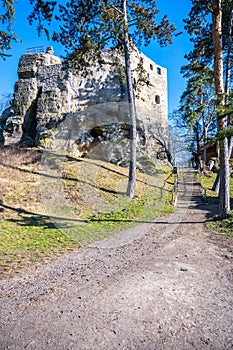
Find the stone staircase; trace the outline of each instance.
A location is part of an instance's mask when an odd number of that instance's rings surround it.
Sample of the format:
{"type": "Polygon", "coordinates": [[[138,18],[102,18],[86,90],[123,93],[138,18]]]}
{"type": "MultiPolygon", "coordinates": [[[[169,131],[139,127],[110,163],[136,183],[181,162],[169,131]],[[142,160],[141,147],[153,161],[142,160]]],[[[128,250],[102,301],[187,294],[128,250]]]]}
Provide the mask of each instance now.
{"type": "Polygon", "coordinates": [[[198,178],[198,174],[196,170],[191,168],[184,168],[182,171],[182,178],[178,186],[178,191],[176,205],[177,208],[181,208],[183,207],[187,208],[191,206],[203,205],[206,201],[205,193],[203,192],[204,190],[201,185],[198,178]]]}

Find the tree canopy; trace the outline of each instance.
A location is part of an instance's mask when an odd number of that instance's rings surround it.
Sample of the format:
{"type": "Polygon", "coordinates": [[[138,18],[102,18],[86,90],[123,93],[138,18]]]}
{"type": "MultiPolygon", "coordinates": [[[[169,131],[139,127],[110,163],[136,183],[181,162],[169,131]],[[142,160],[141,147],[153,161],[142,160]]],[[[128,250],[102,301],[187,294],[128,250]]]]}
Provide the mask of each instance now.
{"type": "Polygon", "coordinates": [[[12,47],[13,42],[16,42],[20,40],[14,32],[12,27],[14,22],[15,16],[15,7],[14,7],[16,0],[2,0],[2,4],[0,4],[0,6],[2,14],[0,14],[0,22],[1,26],[0,31],[0,57],[4,59],[8,56],[7,51],[9,51],[12,47]]]}
{"type": "Polygon", "coordinates": [[[48,35],[49,31],[43,23],[46,21],[50,24],[53,14],[55,14],[55,19],[60,23],[59,30],[52,35],[53,40],[62,44],[66,49],[68,60],[75,62],[76,68],[84,72],[94,64],[103,64],[103,51],[108,50],[117,61],[121,55],[125,59],[124,67],[126,82],[129,107],[130,143],[130,156],[129,179],[127,193],[132,199],[134,195],[134,187],[136,175],[136,114],[134,90],[131,71],[131,60],[130,53],[136,46],[147,45],[153,40],[158,42],[161,47],[173,42],[171,37],[177,33],[175,26],[170,23],[166,15],[164,15],[159,22],[157,16],[159,12],[157,5],[156,0],[142,0],[138,1],[126,0],[92,0],[88,1],[80,0],[75,0],[58,3],[58,9],[54,9],[55,3],[52,1],[34,0],[30,0],[33,6],[33,10],[29,17],[30,24],[35,20],[39,23],[39,31],[44,30],[48,35]]]}
{"type": "MultiPolygon", "coordinates": [[[[83,61],[91,61],[91,53],[93,53],[96,60],[101,58],[99,54],[101,50],[108,49],[122,50],[126,30],[130,35],[131,42],[138,47],[142,45],[148,45],[152,40],[156,40],[162,46],[172,43],[172,37],[176,32],[175,26],[171,24],[165,14],[159,22],[157,17],[159,10],[155,0],[125,1],[127,15],[125,19],[124,1],[120,0],[94,0],[88,1],[78,0],[70,1],[58,3],[58,8],[55,12],[55,19],[60,22],[59,30],[52,35],[53,40],[60,42],[67,50],[70,59],[79,59],[83,61]]],[[[33,10],[29,17],[30,24],[35,20],[40,24],[39,28],[47,33],[49,32],[44,20],[50,23],[55,4],[53,1],[33,0],[29,0],[33,6],[33,10]]]]}
{"type": "MultiPolygon", "coordinates": [[[[185,28],[190,36],[190,41],[194,43],[194,49],[185,56],[189,60],[199,57],[200,61],[205,65],[210,64],[213,60],[214,48],[212,34],[212,20],[211,15],[213,11],[213,1],[197,0],[191,0],[193,6],[192,7],[189,13],[189,17],[184,20],[185,24],[185,28]]],[[[233,0],[221,0],[222,18],[223,18],[222,25],[222,42],[223,52],[226,56],[229,46],[229,42],[233,39],[229,35],[229,28],[231,21],[232,12],[233,6],[233,0]]]]}
{"type": "MultiPolygon", "coordinates": [[[[229,107],[232,103],[232,75],[233,71],[232,38],[233,10],[233,0],[213,0],[209,2],[202,0],[191,0],[193,6],[190,11],[189,16],[185,21],[186,25],[185,28],[190,35],[190,39],[194,45],[193,50],[185,56],[189,61],[188,65],[182,68],[182,72],[187,81],[186,89],[181,98],[181,110],[184,116],[190,123],[195,125],[196,130],[197,144],[201,139],[198,128],[201,118],[204,127],[204,131],[207,132],[209,123],[215,121],[215,125],[218,130],[215,140],[218,139],[220,146],[220,176],[221,180],[220,201],[220,216],[223,218],[228,216],[230,211],[229,190],[229,155],[228,144],[233,144],[227,141],[227,137],[232,134],[231,122],[232,118],[232,111],[229,107]],[[208,85],[208,91],[214,91],[214,96],[205,92],[206,84],[202,85],[205,80],[208,85]],[[210,111],[209,106],[212,106],[210,111]]],[[[203,143],[206,144],[207,138],[205,133],[203,143]]]]}

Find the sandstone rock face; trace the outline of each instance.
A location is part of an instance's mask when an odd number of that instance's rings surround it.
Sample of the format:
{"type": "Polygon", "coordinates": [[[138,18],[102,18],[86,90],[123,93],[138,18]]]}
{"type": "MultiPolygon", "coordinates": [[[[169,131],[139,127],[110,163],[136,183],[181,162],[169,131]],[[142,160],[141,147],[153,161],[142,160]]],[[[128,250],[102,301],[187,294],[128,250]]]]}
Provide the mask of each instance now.
{"type": "MultiPolygon", "coordinates": [[[[110,64],[106,63],[103,68],[93,67],[92,74],[85,77],[76,73],[53,54],[53,50],[51,49],[44,53],[27,54],[21,57],[18,68],[19,79],[15,84],[14,98],[11,106],[15,114],[13,120],[17,126],[17,131],[20,136],[20,145],[25,146],[39,146],[52,149],[65,149],[78,156],[83,156],[87,154],[123,165],[127,165],[129,149],[129,116],[126,89],[122,78],[110,64]]],[[[165,159],[166,155],[164,149],[158,141],[160,135],[166,140],[167,126],[167,82],[166,69],[156,64],[140,52],[135,50],[131,55],[132,61],[137,113],[138,139],[138,155],[139,159],[146,157],[165,159]],[[143,63],[143,72],[138,71],[139,62],[143,63]]]]}

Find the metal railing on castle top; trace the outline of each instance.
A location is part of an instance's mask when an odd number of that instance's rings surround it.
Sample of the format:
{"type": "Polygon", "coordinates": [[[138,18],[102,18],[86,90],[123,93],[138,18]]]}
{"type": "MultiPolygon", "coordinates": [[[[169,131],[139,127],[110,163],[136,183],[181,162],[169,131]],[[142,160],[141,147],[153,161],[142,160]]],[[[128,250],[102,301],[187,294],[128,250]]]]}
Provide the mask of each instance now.
{"type": "Polygon", "coordinates": [[[37,53],[44,53],[45,51],[45,47],[43,46],[38,46],[36,47],[27,48],[26,50],[26,54],[37,53]]]}

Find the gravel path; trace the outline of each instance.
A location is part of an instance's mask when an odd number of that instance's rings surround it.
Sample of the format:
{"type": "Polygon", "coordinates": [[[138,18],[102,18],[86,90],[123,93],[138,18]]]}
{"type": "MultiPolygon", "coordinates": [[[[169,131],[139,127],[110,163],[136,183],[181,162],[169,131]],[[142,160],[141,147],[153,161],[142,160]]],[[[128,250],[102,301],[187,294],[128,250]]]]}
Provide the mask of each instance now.
{"type": "Polygon", "coordinates": [[[35,268],[21,276],[8,280],[1,281],[1,349],[74,350],[134,350],[177,350],[202,349],[224,350],[233,349],[233,282],[232,274],[233,246],[232,242],[206,232],[203,224],[214,207],[201,203],[199,199],[198,187],[195,183],[193,171],[187,170],[180,186],[177,206],[178,210],[173,214],[159,219],[153,224],[145,224],[125,232],[79,251],[73,252],[56,259],[47,265],[35,268]]]}

